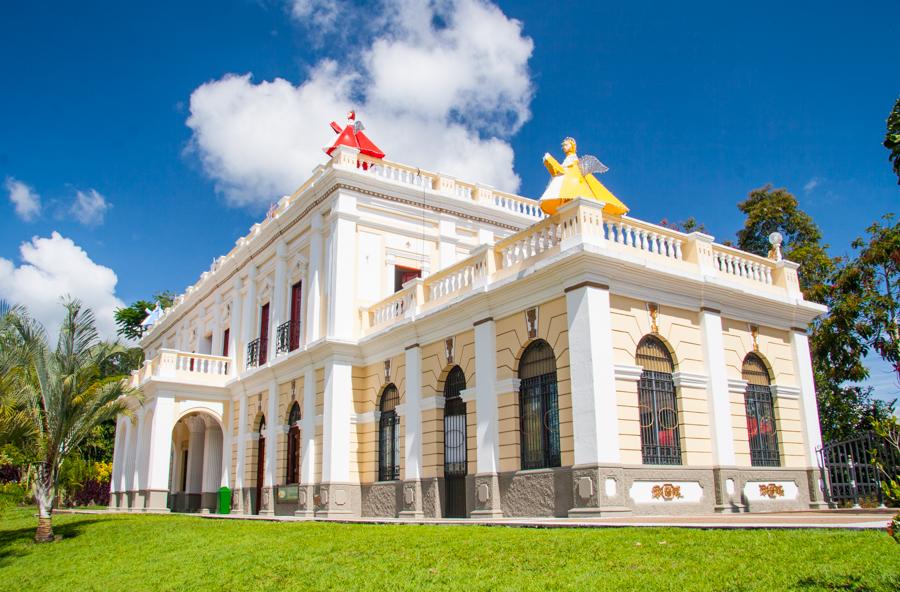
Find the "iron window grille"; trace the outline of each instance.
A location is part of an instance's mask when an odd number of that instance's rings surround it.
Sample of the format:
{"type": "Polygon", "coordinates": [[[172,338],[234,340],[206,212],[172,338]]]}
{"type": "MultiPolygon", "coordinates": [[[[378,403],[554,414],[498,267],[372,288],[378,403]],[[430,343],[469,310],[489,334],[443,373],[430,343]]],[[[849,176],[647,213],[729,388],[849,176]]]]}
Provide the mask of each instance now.
{"type": "Polygon", "coordinates": [[[554,351],[547,342],[540,340],[531,344],[522,356],[519,369],[520,385],[519,402],[520,422],[521,466],[523,470],[556,467],[561,465],[557,377],[554,351]]]}
{"type": "Polygon", "coordinates": [[[679,423],[676,393],[673,378],[674,364],[667,348],[657,337],[647,336],[642,339],[637,348],[636,363],[643,368],[638,386],[642,457],[643,464],[672,465],[682,465],[679,423]]]}
{"type": "Polygon", "coordinates": [[[294,484],[299,483],[301,442],[301,436],[300,427],[297,425],[301,418],[300,408],[299,404],[295,401],[292,406],[290,411],[288,423],[289,427],[287,442],[287,461],[288,459],[286,484],[294,484]]]}
{"type": "Polygon", "coordinates": [[[398,480],[400,475],[399,446],[399,418],[396,412],[396,407],[399,402],[399,394],[397,388],[391,383],[383,391],[379,408],[381,413],[379,423],[379,460],[378,481],[398,480]]]}
{"type": "Polygon", "coordinates": [[[745,397],[746,418],[752,466],[764,466],[775,467],[780,466],[780,458],[774,409],[769,373],[763,361],[757,356],[750,353],[744,360],[742,371],[742,378],[747,382],[745,397]]]}
{"type": "Polygon", "coordinates": [[[261,347],[264,347],[260,338],[256,338],[248,343],[247,348],[247,367],[257,367],[260,363],[260,353],[261,347]]]}
{"type": "Polygon", "coordinates": [[[449,373],[445,382],[444,393],[445,398],[444,415],[444,472],[447,477],[465,476],[467,472],[466,404],[461,397],[461,391],[465,389],[466,385],[464,373],[459,366],[455,366],[449,373]]]}

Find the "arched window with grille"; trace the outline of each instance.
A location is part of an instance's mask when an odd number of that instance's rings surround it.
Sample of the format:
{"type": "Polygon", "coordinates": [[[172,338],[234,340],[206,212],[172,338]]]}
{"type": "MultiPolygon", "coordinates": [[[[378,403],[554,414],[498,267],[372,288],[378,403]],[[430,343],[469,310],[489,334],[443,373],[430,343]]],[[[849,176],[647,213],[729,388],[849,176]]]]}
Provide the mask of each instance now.
{"type": "Polygon", "coordinates": [[[446,503],[444,517],[466,517],[466,491],[465,482],[467,471],[467,429],[466,404],[461,395],[466,386],[464,371],[458,366],[454,366],[447,375],[444,384],[444,474],[446,503]]]}
{"type": "Polygon", "coordinates": [[[682,465],[679,423],[675,388],[673,379],[674,363],[668,348],[659,338],[648,334],[638,344],[636,355],[636,365],[643,367],[638,387],[642,454],[643,464],[682,465]]]}
{"type": "Polygon", "coordinates": [[[546,341],[538,340],[528,346],[521,358],[519,366],[520,389],[519,401],[521,453],[521,469],[534,469],[560,466],[560,447],[558,393],[555,355],[552,348],[546,341]]]}
{"type": "Polygon", "coordinates": [[[396,407],[399,402],[399,392],[394,384],[390,384],[383,389],[379,405],[380,414],[379,425],[379,458],[378,477],[379,481],[395,480],[399,478],[400,467],[399,456],[399,418],[396,412],[396,407]]]}
{"type": "Polygon", "coordinates": [[[747,382],[745,393],[745,402],[749,443],[752,466],[780,466],[780,459],[770,377],[767,367],[761,358],[753,353],[749,353],[744,360],[742,370],[742,379],[747,382]]]}
{"type": "Polygon", "coordinates": [[[288,420],[289,427],[287,441],[287,467],[286,484],[295,484],[299,483],[300,477],[301,435],[299,423],[301,416],[299,403],[295,401],[291,407],[288,420]]]}

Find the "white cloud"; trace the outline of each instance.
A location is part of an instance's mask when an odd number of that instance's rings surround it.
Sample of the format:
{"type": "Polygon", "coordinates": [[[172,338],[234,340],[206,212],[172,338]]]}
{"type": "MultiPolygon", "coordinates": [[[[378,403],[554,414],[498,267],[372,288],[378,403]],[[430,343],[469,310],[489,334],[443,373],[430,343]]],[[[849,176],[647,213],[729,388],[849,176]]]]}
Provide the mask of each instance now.
{"type": "MultiPolygon", "coordinates": [[[[508,140],[530,117],[529,107],[533,91],[528,64],[534,43],[523,35],[521,23],[504,15],[496,6],[483,0],[448,0],[430,3],[410,0],[384,0],[379,11],[370,15],[368,33],[363,20],[352,25],[371,40],[358,52],[319,62],[298,86],[282,78],[254,83],[251,74],[232,75],[205,83],[192,93],[187,124],[193,132],[190,147],[224,196],[232,205],[266,205],[280,195],[292,192],[325,157],[321,150],[335,139],[327,124],[354,107],[366,125],[367,133],[387,154],[387,158],[516,191],[520,181],[513,168],[513,151],[508,140]]],[[[292,14],[319,14],[321,0],[292,3],[292,14]]]]}
{"type": "Polygon", "coordinates": [[[113,270],[92,261],[86,252],[71,240],[54,231],[49,238],[36,237],[20,245],[21,264],[17,266],[10,260],[0,257],[0,297],[9,302],[26,306],[31,315],[43,324],[49,335],[55,336],[65,314],[60,299],[67,295],[77,298],[94,312],[98,329],[105,338],[115,338],[114,310],[125,305],[115,294],[117,277],[113,270]]]}
{"type": "Polygon", "coordinates": [[[97,226],[102,225],[107,211],[111,206],[101,194],[94,189],[89,189],[87,192],[77,191],[75,200],[70,208],[70,212],[79,223],[88,226],[97,226]]]}
{"type": "Polygon", "coordinates": [[[41,200],[40,195],[35,192],[33,188],[22,182],[12,177],[7,177],[4,184],[9,194],[9,199],[14,205],[16,214],[23,220],[27,222],[34,220],[40,214],[41,208],[41,200]]]}
{"type": "Polygon", "coordinates": [[[821,184],[821,180],[817,177],[812,177],[803,187],[804,193],[810,193],[815,189],[821,184]]]}
{"type": "Polygon", "coordinates": [[[339,0],[292,0],[289,7],[292,18],[298,22],[321,35],[327,34],[335,29],[339,16],[347,7],[339,0]]]}

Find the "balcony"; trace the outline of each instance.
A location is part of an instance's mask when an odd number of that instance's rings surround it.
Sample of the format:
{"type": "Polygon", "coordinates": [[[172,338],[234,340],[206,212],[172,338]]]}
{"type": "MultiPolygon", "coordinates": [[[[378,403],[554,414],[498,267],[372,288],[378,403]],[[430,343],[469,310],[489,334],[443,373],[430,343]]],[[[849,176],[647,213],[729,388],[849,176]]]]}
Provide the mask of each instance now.
{"type": "Polygon", "coordinates": [[[248,368],[260,366],[265,364],[267,360],[267,355],[268,339],[264,338],[256,338],[248,343],[247,348],[247,355],[246,364],[248,368]]]}
{"type": "Polygon", "coordinates": [[[285,354],[295,350],[299,347],[300,330],[301,326],[299,319],[287,321],[278,326],[276,330],[276,355],[281,354],[285,354]]]}
{"type": "Polygon", "coordinates": [[[227,357],[193,353],[167,349],[163,349],[153,358],[145,361],[142,367],[132,373],[130,386],[138,387],[151,380],[156,380],[189,383],[208,386],[224,386],[228,379],[231,360],[227,357]]]}
{"type": "Polygon", "coordinates": [[[493,245],[485,245],[473,251],[469,257],[428,277],[408,282],[403,289],[361,311],[361,325],[364,335],[374,333],[484,289],[491,284],[516,276],[526,269],[578,245],[600,256],[661,273],[674,274],[733,290],[780,299],[802,298],[797,277],[797,264],[789,261],[776,261],[712,242],[712,237],[699,233],[688,234],[627,217],[611,216],[605,217],[598,202],[580,199],[567,204],[556,213],[493,245]]]}

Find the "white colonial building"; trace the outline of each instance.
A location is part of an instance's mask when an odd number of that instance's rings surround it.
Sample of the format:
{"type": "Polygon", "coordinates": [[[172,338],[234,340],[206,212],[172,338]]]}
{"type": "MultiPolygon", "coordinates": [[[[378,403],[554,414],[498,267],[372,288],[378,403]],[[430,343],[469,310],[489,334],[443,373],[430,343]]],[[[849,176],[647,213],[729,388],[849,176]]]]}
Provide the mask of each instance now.
{"type": "Polygon", "coordinates": [[[794,262],[764,258],[714,243],[708,234],[679,232],[625,216],[609,216],[598,201],[577,198],[546,217],[536,201],[416,168],[366,156],[341,145],[292,196],[288,196],[164,312],[140,342],[148,360],[132,378],[144,399],[117,422],[111,504],[122,511],[215,510],[220,487],[230,488],[232,513],[315,516],[484,517],[736,512],[808,507],[822,504],[815,457],[820,435],[806,327],[825,307],[803,300],[794,262]]]}

